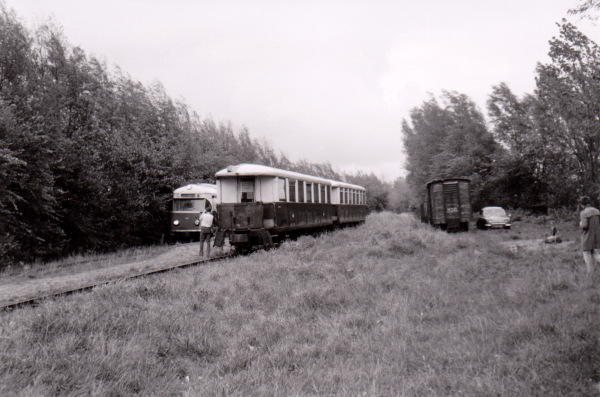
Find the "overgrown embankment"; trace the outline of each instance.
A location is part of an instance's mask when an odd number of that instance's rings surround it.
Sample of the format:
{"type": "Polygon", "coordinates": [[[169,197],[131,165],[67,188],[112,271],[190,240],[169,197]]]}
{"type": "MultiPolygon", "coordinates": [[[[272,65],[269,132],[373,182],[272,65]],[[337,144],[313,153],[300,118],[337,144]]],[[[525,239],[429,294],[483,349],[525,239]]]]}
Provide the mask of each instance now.
{"type": "Polygon", "coordinates": [[[61,298],[39,305],[0,314],[0,394],[37,395],[89,394],[94,395],[237,395],[242,396],[341,395],[593,395],[600,373],[597,316],[600,305],[600,293],[585,284],[579,252],[568,249],[535,252],[513,251],[497,243],[499,234],[474,232],[450,235],[420,224],[409,215],[372,214],[362,226],[312,238],[308,237],[284,243],[280,248],[201,267],[186,269],[148,278],[111,284],[83,294],[61,298]]]}

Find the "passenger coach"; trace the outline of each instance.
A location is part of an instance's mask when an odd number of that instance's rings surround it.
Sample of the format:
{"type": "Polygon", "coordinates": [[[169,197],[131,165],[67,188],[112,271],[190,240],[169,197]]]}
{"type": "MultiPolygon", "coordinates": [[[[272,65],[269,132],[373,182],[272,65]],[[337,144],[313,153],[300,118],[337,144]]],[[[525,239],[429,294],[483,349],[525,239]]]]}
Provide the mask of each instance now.
{"type": "Polygon", "coordinates": [[[217,207],[219,231],[216,240],[217,245],[222,244],[224,235],[228,233],[230,243],[238,249],[246,249],[259,246],[271,246],[273,242],[289,236],[363,222],[367,213],[365,188],[359,186],[260,165],[243,164],[228,167],[216,173],[218,194],[220,203],[217,207]]]}

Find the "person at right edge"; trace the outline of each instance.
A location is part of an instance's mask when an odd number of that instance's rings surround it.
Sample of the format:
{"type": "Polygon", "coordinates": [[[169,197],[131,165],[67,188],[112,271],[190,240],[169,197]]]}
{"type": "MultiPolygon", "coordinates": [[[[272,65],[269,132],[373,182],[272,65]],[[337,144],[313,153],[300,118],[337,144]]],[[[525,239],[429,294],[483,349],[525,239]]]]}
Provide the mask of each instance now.
{"type": "Polygon", "coordinates": [[[600,211],[590,204],[590,198],[586,196],[582,196],[579,201],[584,208],[580,213],[580,226],[582,233],[581,247],[587,270],[587,280],[591,285],[594,281],[595,265],[600,262],[600,211]]]}

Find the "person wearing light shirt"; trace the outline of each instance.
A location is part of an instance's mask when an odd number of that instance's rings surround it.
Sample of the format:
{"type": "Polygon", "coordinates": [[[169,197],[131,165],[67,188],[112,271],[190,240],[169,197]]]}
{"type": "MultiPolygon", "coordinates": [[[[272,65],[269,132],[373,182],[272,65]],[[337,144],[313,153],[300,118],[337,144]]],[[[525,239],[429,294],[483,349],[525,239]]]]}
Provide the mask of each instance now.
{"type": "Polygon", "coordinates": [[[201,214],[199,218],[200,224],[200,246],[199,255],[203,258],[203,250],[204,242],[207,241],[207,256],[210,257],[210,242],[212,234],[212,228],[214,219],[214,215],[211,213],[211,209],[207,208],[204,213],[201,214]]]}

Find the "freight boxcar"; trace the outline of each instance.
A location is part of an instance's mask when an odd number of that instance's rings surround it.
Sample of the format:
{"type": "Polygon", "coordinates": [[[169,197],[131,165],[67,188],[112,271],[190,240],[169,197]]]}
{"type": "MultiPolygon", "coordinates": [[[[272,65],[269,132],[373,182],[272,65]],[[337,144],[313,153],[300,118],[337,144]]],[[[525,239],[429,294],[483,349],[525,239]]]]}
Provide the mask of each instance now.
{"type": "Polygon", "coordinates": [[[456,178],[452,179],[435,180],[427,184],[426,197],[425,201],[421,206],[421,220],[424,222],[448,231],[468,231],[472,213],[470,185],[470,180],[465,178],[456,178]]]}

